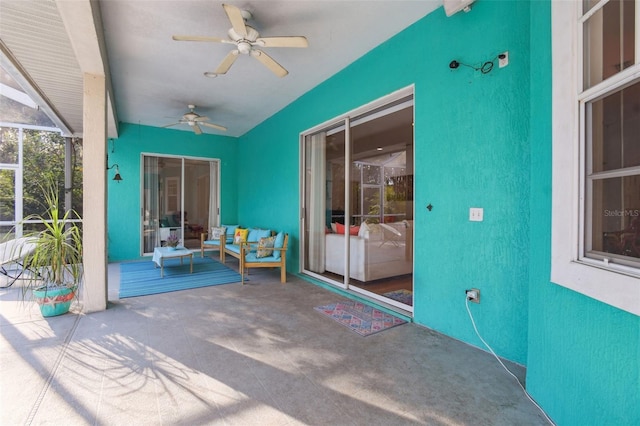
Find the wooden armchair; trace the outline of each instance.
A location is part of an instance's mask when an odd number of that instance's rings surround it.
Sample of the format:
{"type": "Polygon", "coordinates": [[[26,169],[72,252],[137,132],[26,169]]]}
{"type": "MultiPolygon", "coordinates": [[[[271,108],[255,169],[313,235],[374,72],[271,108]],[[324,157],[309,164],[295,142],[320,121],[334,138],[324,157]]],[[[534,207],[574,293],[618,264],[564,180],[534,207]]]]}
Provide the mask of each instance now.
{"type": "Polygon", "coordinates": [[[288,234],[284,233],[281,245],[277,235],[272,254],[264,257],[257,257],[259,242],[243,242],[240,249],[241,253],[239,258],[240,262],[239,268],[241,273],[242,281],[244,285],[244,274],[246,269],[248,274],[249,268],[264,268],[279,267],[281,274],[281,283],[286,283],[286,254],[288,242],[288,234]]]}

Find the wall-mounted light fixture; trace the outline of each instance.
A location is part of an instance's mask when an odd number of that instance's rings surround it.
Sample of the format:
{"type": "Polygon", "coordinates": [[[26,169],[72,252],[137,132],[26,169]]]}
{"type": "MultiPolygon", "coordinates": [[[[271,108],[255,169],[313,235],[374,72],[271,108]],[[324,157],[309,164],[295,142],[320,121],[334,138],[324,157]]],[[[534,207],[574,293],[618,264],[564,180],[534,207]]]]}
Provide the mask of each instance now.
{"type": "MultiPolygon", "coordinates": [[[[106,169],[109,170],[115,167],[116,169],[116,173],[113,179],[114,180],[118,182],[118,183],[123,180],[119,172],[119,168],[118,164],[114,164],[111,166],[108,165],[108,154],[107,152],[106,161],[106,169]]],[[[111,153],[115,152],[115,140],[114,140],[110,138],[108,142],[111,144],[111,153]]]]}
{"type": "Polygon", "coordinates": [[[116,171],[116,173],[113,179],[114,180],[118,182],[118,183],[123,180],[119,172],[119,166],[118,164],[114,164],[111,166],[108,165],[108,156],[107,154],[106,169],[109,170],[115,167],[116,171]]]}

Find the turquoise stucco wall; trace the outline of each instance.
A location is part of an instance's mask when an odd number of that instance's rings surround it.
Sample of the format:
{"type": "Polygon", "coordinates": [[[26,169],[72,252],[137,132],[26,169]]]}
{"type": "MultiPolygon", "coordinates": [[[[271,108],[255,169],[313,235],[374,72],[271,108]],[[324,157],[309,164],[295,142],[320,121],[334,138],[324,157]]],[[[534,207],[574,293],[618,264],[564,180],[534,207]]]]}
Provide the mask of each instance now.
{"type": "Polygon", "coordinates": [[[108,171],[108,232],[107,237],[109,262],[140,258],[140,229],[141,153],[167,154],[221,159],[221,221],[235,221],[237,217],[237,138],[205,134],[196,135],[192,132],[121,123],[119,139],[115,139],[114,152],[109,152],[109,164],[118,164],[123,181],[119,183],[112,180],[114,170],[108,171]]]}
{"type": "Polygon", "coordinates": [[[138,236],[140,151],[223,158],[223,220],[284,230],[292,234],[289,271],[298,270],[299,172],[299,135],[302,131],[401,88],[415,84],[416,205],[415,220],[415,322],[480,347],[464,308],[463,289],[473,286],[482,289],[482,304],[471,306],[481,332],[499,355],[527,366],[527,388],[558,425],[640,424],[640,318],[616,309],[549,282],[551,231],[551,25],[549,1],[477,1],[471,13],[446,18],[440,8],[303,96],[241,138],[196,137],[188,132],[124,125],[109,163],[119,162],[123,183],[109,182],[109,255],[111,260],[136,258],[138,254],[138,236]],[[452,71],[447,66],[452,59],[476,65],[508,49],[510,66],[483,74],[464,67],[452,71]],[[468,221],[468,207],[485,207],[485,222],[475,224],[468,221]],[[431,213],[424,208],[430,202],[435,207],[431,213]]]}
{"type": "MultiPolygon", "coordinates": [[[[240,139],[240,152],[254,152],[243,159],[246,171],[238,178],[238,192],[252,194],[239,200],[239,222],[282,227],[292,233],[294,242],[299,241],[299,133],[309,128],[406,86],[415,85],[415,313],[416,322],[475,345],[481,344],[474,333],[465,308],[464,289],[475,286],[481,289],[483,304],[471,306],[483,335],[500,355],[521,363],[526,362],[527,322],[526,300],[528,280],[529,122],[528,110],[529,88],[529,11],[527,2],[486,2],[477,4],[472,13],[446,18],[441,8],[383,44],[314,89],[240,139]],[[491,60],[506,49],[510,52],[510,65],[484,74],[467,67],[451,70],[448,63],[454,59],[474,66],[491,60]],[[484,207],[485,222],[473,223],[468,221],[469,207],[484,207]],[[268,194],[268,202],[261,205],[244,200],[255,200],[261,194],[268,194]],[[424,206],[430,203],[435,207],[430,213],[424,206]]],[[[297,243],[291,253],[290,271],[298,271],[297,243]]]]}
{"type": "Polygon", "coordinates": [[[640,425],[640,318],[549,282],[550,272],[551,220],[551,56],[551,26],[549,1],[535,1],[531,8],[531,94],[531,142],[531,252],[529,298],[529,328],[527,370],[527,389],[558,425],[640,425]]]}

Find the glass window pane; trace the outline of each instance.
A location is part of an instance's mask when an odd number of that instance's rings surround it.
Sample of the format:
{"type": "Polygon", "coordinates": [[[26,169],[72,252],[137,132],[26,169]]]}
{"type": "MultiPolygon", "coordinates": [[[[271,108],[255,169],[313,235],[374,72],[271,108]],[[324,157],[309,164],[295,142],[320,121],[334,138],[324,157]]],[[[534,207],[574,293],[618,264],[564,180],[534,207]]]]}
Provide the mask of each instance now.
{"type": "Polygon", "coordinates": [[[2,242],[10,240],[15,239],[15,230],[14,226],[0,226],[0,242],[2,242]]]}
{"type": "Polygon", "coordinates": [[[362,166],[363,174],[363,184],[368,184],[379,185],[381,184],[381,180],[380,167],[367,164],[362,166]]]}
{"type": "Polygon", "coordinates": [[[19,143],[18,145],[19,132],[17,128],[0,127],[0,163],[11,164],[18,164],[18,153],[19,143]]]}
{"type": "Polygon", "coordinates": [[[375,219],[373,222],[378,222],[380,217],[381,209],[381,204],[380,187],[365,187],[362,192],[363,202],[363,210],[362,214],[364,215],[363,220],[368,219],[366,218],[375,219]]]}
{"type": "Polygon", "coordinates": [[[635,38],[635,0],[611,0],[584,23],[584,89],[591,87],[616,74],[634,64],[635,38]]]}
{"type": "Polygon", "coordinates": [[[82,219],[83,215],[83,140],[80,138],[72,138],[71,143],[72,157],[71,161],[72,175],[72,188],[71,207],[82,219]]]}
{"type": "Polygon", "coordinates": [[[15,170],[0,170],[0,221],[15,221],[15,170]]]}
{"type": "Polygon", "coordinates": [[[591,138],[592,148],[591,165],[594,173],[613,170],[640,165],[640,141],[638,137],[640,133],[640,81],[597,101],[592,102],[587,105],[587,112],[588,116],[586,133],[591,138]]]}
{"type": "Polygon", "coordinates": [[[0,122],[32,125],[48,127],[54,128],[55,126],[43,110],[37,108],[35,103],[29,97],[22,88],[8,72],[0,65],[0,81],[10,89],[3,92],[3,96],[0,96],[0,122]]]}
{"type": "Polygon", "coordinates": [[[23,141],[24,158],[23,187],[23,209],[25,217],[29,215],[44,215],[46,207],[42,196],[43,192],[41,186],[52,178],[56,180],[60,192],[59,197],[60,207],[64,209],[64,174],[65,140],[59,133],[33,130],[25,130],[23,141]]]}
{"type": "Polygon", "coordinates": [[[583,14],[585,14],[594,6],[599,3],[600,0],[583,0],[583,14]]]}
{"type": "Polygon", "coordinates": [[[640,176],[627,176],[629,177],[616,178],[594,181],[593,186],[592,201],[592,250],[632,257],[640,259],[640,176]]]}

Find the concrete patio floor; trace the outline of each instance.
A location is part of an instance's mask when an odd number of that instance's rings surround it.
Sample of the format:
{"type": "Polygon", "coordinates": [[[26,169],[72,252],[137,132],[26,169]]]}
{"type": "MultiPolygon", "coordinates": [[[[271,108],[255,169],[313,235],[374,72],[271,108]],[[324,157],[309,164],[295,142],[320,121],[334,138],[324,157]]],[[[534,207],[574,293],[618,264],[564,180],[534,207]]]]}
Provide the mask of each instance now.
{"type": "MultiPolygon", "coordinates": [[[[104,312],[80,315],[74,305],[70,314],[43,320],[36,305],[19,303],[20,281],[9,289],[0,289],[0,425],[197,425],[218,424],[241,425],[540,425],[549,424],[516,383],[488,353],[415,324],[405,324],[364,338],[315,311],[313,307],[345,299],[341,296],[290,275],[286,284],[279,284],[279,272],[270,270],[252,271],[251,280],[243,286],[238,283],[121,300],[117,299],[119,264],[110,266],[109,308],[104,312]]],[[[523,380],[524,368],[506,363],[523,380]]]]}

